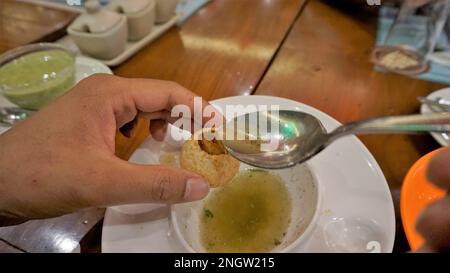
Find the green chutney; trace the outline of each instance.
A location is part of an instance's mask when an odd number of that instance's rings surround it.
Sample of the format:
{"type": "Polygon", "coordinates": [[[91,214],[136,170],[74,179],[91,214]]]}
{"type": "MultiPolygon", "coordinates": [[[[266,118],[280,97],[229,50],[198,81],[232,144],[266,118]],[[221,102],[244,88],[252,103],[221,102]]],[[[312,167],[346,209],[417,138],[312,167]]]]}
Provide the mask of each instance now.
{"type": "Polygon", "coordinates": [[[37,110],[43,107],[57,97],[63,94],[71,88],[75,82],[75,58],[68,53],[61,50],[46,50],[27,54],[11,61],[0,67],[0,92],[8,99],[12,102],[23,108],[37,110]]]}

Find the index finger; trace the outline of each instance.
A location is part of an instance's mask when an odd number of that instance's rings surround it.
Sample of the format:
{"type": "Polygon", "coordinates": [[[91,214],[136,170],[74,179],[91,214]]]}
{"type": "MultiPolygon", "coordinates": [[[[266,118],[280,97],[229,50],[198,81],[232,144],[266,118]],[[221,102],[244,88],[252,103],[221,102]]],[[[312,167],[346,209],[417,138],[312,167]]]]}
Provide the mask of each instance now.
{"type": "Polygon", "coordinates": [[[219,111],[215,111],[215,115],[211,116],[203,116],[204,110],[208,107],[213,107],[208,102],[189,90],[174,82],[144,79],[127,79],[127,81],[134,81],[129,85],[132,86],[130,93],[138,110],[145,113],[151,113],[161,111],[171,111],[176,105],[184,105],[188,107],[191,112],[191,119],[194,119],[194,115],[195,111],[200,111],[202,125],[214,118],[222,118],[219,111]],[[194,102],[196,97],[200,99],[201,107],[198,107],[194,102]],[[195,109],[196,105],[199,109],[195,109]]]}

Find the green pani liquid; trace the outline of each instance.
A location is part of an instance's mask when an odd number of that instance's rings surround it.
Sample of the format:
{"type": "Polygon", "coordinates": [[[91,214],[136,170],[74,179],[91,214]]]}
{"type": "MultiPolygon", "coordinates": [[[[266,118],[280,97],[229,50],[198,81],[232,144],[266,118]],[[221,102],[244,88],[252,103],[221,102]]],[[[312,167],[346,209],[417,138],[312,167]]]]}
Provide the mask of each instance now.
{"type": "Polygon", "coordinates": [[[38,110],[55,98],[63,94],[71,88],[75,82],[75,59],[69,54],[61,50],[45,50],[27,54],[9,62],[0,68],[0,89],[4,96],[14,103],[24,108],[38,110]]]}
{"type": "Polygon", "coordinates": [[[205,203],[200,226],[201,241],[205,249],[209,252],[268,252],[281,243],[289,225],[292,207],[288,190],[279,176],[265,171],[254,170],[241,172],[225,187],[216,191],[205,203]]]}

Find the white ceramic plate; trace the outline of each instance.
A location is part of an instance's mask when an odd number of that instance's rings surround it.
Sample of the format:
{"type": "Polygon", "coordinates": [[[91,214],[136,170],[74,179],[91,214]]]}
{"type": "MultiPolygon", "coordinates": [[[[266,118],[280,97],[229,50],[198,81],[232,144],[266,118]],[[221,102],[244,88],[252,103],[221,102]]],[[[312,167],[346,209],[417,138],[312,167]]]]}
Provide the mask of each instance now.
{"type": "MultiPolygon", "coordinates": [[[[319,182],[322,193],[322,203],[319,221],[310,240],[305,244],[294,249],[293,252],[391,252],[393,247],[395,232],[395,217],[393,204],[390,192],[384,176],[375,160],[363,144],[355,136],[348,136],[337,141],[309,162],[319,182]]],[[[102,237],[102,252],[180,252],[184,251],[180,244],[170,232],[168,219],[170,207],[162,205],[142,204],[108,208],[104,219],[102,237]]],[[[327,130],[331,130],[340,125],[336,120],[314,108],[294,101],[275,97],[261,96],[241,96],[221,99],[211,102],[216,106],[223,108],[227,105],[279,105],[281,109],[301,111],[309,113],[320,119],[327,130]]],[[[135,153],[130,160],[136,163],[150,164],[158,162],[161,145],[152,140],[147,140],[135,153]]]]}
{"type": "MultiPolygon", "coordinates": [[[[435,100],[439,97],[440,97],[448,101],[450,101],[450,88],[446,88],[435,91],[427,96],[428,99],[435,100]]],[[[430,133],[435,140],[442,146],[449,146],[450,144],[450,140],[445,137],[449,135],[447,134],[434,133],[430,133]]],[[[426,105],[422,103],[420,111],[423,114],[432,112],[430,108],[426,105]]]]}
{"type": "MultiPolygon", "coordinates": [[[[77,83],[83,79],[89,76],[94,74],[99,73],[113,74],[110,68],[100,62],[93,59],[79,56],[76,56],[76,81],[77,83]]],[[[0,107],[18,107],[9,101],[4,97],[0,94],[0,107]]],[[[0,125],[0,134],[7,130],[8,128],[0,125]]]]}

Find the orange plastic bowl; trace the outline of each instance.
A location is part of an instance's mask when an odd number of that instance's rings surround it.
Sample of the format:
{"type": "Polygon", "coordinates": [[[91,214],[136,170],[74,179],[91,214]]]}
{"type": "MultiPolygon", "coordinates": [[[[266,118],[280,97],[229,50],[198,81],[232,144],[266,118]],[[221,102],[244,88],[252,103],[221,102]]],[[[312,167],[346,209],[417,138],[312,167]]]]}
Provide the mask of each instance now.
{"type": "Polygon", "coordinates": [[[401,216],[402,222],[409,245],[413,251],[418,249],[422,246],[424,241],[421,235],[416,232],[415,227],[417,219],[424,208],[436,200],[444,197],[445,191],[434,186],[426,177],[426,169],[431,158],[437,153],[446,148],[442,148],[429,153],[418,160],[411,168],[408,172],[403,182],[403,185],[401,191],[400,204],[401,216]]]}

